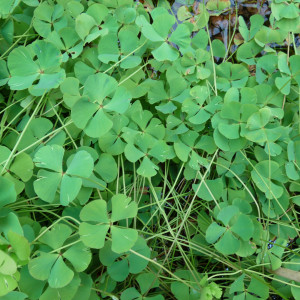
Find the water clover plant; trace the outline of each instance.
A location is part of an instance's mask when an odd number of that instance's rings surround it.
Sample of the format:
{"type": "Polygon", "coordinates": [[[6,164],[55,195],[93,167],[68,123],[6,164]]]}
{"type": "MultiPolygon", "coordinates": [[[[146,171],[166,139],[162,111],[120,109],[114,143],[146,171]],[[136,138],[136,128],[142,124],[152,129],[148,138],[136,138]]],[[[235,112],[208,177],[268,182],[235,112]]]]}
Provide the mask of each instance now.
{"type": "Polygon", "coordinates": [[[238,1],[216,0],[8,0],[0,3],[0,298],[23,300],[95,300],[172,299],[176,300],[253,299],[300,299],[299,259],[300,153],[300,0],[238,1]]]}
{"type": "Polygon", "coordinates": [[[145,241],[142,237],[138,237],[137,241],[132,248],[132,252],[122,253],[119,254],[114,252],[112,249],[112,241],[107,241],[102,249],[100,250],[99,255],[100,262],[107,267],[107,271],[111,278],[118,282],[124,281],[130,273],[133,274],[137,274],[144,270],[148,264],[148,260],[150,257],[151,252],[145,241]],[[136,251],[139,254],[135,254],[136,251]]]}
{"type": "Polygon", "coordinates": [[[245,214],[239,212],[239,208],[233,205],[231,206],[229,205],[220,210],[216,218],[220,222],[224,225],[224,227],[219,225],[217,222],[213,222],[207,229],[206,234],[206,241],[210,243],[214,243],[215,248],[220,252],[226,255],[233,254],[239,251],[243,245],[243,241],[248,242],[249,247],[251,247],[251,243],[248,241],[253,237],[254,231],[254,226],[252,221],[250,217],[245,214]]]}
{"type": "Polygon", "coordinates": [[[107,233],[110,229],[112,241],[112,251],[119,253],[128,251],[135,243],[138,237],[138,233],[135,229],[129,228],[125,228],[112,224],[122,220],[136,217],[137,213],[137,206],[135,202],[131,202],[131,199],[123,195],[114,195],[111,200],[111,215],[108,215],[107,203],[103,200],[95,200],[87,204],[80,212],[80,218],[84,222],[80,224],[79,233],[84,244],[90,247],[98,249],[103,248],[107,233]]]}
{"type": "Polygon", "coordinates": [[[146,294],[152,288],[157,288],[159,285],[157,279],[153,273],[142,273],[137,276],[136,280],[138,283],[139,287],[139,291],[134,287],[129,288],[125,290],[124,291],[121,295],[121,299],[123,300],[136,299],[143,299],[150,300],[148,299],[155,300],[162,300],[164,299],[163,295],[159,295],[147,297],[142,295],[146,294]]]}
{"type": "Polygon", "coordinates": [[[175,19],[166,9],[162,7],[158,7],[151,12],[151,16],[153,20],[153,24],[150,24],[144,15],[138,16],[136,19],[136,23],[141,29],[142,34],[150,41],[152,42],[154,50],[151,51],[153,55],[156,60],[161,61],[168,60],[173,61],[177,59],[179,54],[176,48],[171,44],[173,43],[180,48],[185,48],[188,46],[190,38],[190,31],[189,27],[185,24],[180,24],[172,34],[169,38],[168,36],[169,32],[172,27],[175,23],[175,19]]]}
{"type": "Polygon", "coordinates": [[[12,90],[23,90],[28,88],[31,93],[36,96],[40,96],[45,92],[50,90],[50,89],[58,87],[65,77],[65,70],[60,68],[62,57],[59,50],[51,44],[44,41],[37,41],[27,46],[23,46],[15,49],[10,53],[8,59],[7,58],[8,69],[10,73],[10,78],[8,82],[9,85],[12,90]],[[37,80],[39,80],[37,84],[32,84],[37,80]],[[23,61],[22,65],[20,65],[20,61],[23,61]]]}
{"type": "Polygon", "coordinates": [[[60,191],[60,203],[63,205],[67,205],[75,199],[79,192],[82,185],[82,178],[89,178],[92,173],[94,165],[93,164],[93,160],[89,153],[85,151],[80,151],[75,154],[68,165],[66,170],[64,172],[63,165],[64,149],[56,144],[52,146],[46,146],[38,150],[35,155],[33,160],[36,166],[40,168],[40,169],[37,175],[38,179],[34,181],[34,189],[37,194],[43,200],[50,203],[54,201],[58,188],[60,191]]]}
{"type": "Polygon", "coordinates": [[[118,87],[117,81],[113,78],[105,74],[95,74],[87,79],[84,86],[83,97],[76,102],[73,106],[71,115],[74,122],[77,127],[83,129],[86,134],[91,137],[98,138],[107,133],[112,128],[113,124],[110,118],[109,112],[115,112],[121,114],[125,112],[129,106],[131,98],[130,93],[123,87],[118,87]]]}
{"type": "Polygon", "coordinates": [[[137,170],[137,174],[147,177],[151,177],[156,175],[158,168],[157,166],[150,158],[156,159],[156,161],[163,162],[168,158],[170,158],[173,156],[173,152],[167,144],[163,141],[157,141],[153,144],[146,140],[141,137],[137,137],[135,143],[133,144],[130,143],[125,146],[124,153],[126,158],[131,162],[135,162],[140,159],[142,159],[142,162],[137,170]]]}
{"type": "MultiPolygon", "coordinates": [[[[28,266],[29,272],[34,279],[43,280],[47,280],[50,287],[53,288],[61,288],[70,283],[74,275],[73,269],[77,272],[83,272],[88,266],[91,259],[91,254],[88,248],[87,248],[80,242],[72,245],[68,248],[68,239],[71,239],[72,229],[66,225],[62,224],[56,224],[53,228],[42,235],[39,240],[43,244],[47,246],[38,250],[38,256],[31,260],[28,266]],[[71,268],[66,264],[65,259],[71,264],[71,268]]],[[[44,228],[40,229],[44,231],[44,228]]]]}
{"type": "Polygon", "coordinates": [[[67,25],[67,19],[64,13],[64,9],[62,5],[58,4],[54,5],[49,5],[46,1],[40,5],[38,5],[34,12],[33,25],[36,32],[42,37],[47,38],[52,31],[57,32],[63,28],[67,25]]]}
{"type": "Polygon", "coordinates": [[[262,278],[254,279],[256,278],[251,279],[251,281],[247,288],[245,288],[244,281],[244,279],[245,275],[241,275],[231,287],[230,292],[230,294],[234,295],[232,299],[239,299],[240,296],[245,297],[245,299],[251,299],[254,294],[256,298],[261,299],[267,299],[269,293],[268,288],[264,283],[264,281],[262,278]]]}

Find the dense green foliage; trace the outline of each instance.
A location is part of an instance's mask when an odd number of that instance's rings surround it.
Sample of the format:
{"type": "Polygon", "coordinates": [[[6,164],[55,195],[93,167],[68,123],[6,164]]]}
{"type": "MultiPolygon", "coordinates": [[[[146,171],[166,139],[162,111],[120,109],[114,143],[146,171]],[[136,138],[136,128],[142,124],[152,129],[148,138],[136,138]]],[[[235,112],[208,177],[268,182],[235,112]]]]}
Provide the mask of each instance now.
{"type": "Polygon", "coordinates": [[[179,300],[246,299],[300,299],[299,211],[300,199],[300,54],[296,39],[300,31],[299,0],[269,0],[272,13],[268,19],[259,14],[252,15],[249,21],[241,16],[235,18],[234,30],[226,44],[208,35],[210,18],[230,9],[231,1],[211,0],[199,4],[192,0],[176,1],[183,4],[174,14],[168,1],[159,1],[154,5],[152,1],[114,0],[8,0],[0,2],[0,112],[0,299],[83,300],[106,299],[175,299],[179,300]]]}

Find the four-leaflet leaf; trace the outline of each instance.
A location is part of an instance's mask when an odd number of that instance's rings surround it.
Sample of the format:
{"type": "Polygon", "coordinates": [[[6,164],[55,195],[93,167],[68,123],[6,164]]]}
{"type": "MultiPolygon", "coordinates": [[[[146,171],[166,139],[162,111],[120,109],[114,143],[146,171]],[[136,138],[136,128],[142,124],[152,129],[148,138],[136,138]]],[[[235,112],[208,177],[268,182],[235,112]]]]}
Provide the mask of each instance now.
{"type": "Polygon", "coordinates": [[[128,108],[130,103],[131,97],[130,93],[123,87],[118,87],[117,79],[101,73],[89,76],[85,83],[83,93],[83,97],[76,102],[72,108],[71,115],[72,119],[77,127],[84,130],[87,135],[94,138],[99,138],[105,134],[113,127],[113,123],[109,114],[109,112],[113,112],[121,114],[125,112],[128,108]]]}
{"type": "Polygon", "coordinates": [[[89,247],[99,249],[103,248],[107,234],[110,228],[112,243],[112,251],[116,253],[120,253],[128,251],[131,249],[137,240],[138,236],[137,230],[130,228],[126,228],[113,224],[116,222],[126,219],[136,217],[138,208],[136,202],[131,202],[130,198],[129,198],[124,195],[120,194],[112,197],[111,202],[111,207],[112,213],[108,215],[107,202],[103,200],[94,200],[83,207],[80,213],[80,217],[83,222],[79,225],[79,232],[82,242],[89,247]]]}
{"type": "Polygon", "coordinates": [[[94,167],[93,160],[90,154],[83,150],[77,152],[69,163],[66,171],[64,171],[63,166],[64,148],[57,145],[50,146],[46,146],[38,150],[35,155],[33,160],[37,167],[41,168],[38,172],[38,179],[34,181],[34,190],[41,199],[47,202],[52,203],[55,199],[56,194],[59,188],[60,196],[60,203],[63,205],[67,205],[75,199],[81,188],[83,178],[88,178],[92,175],[93,167],[94,167]]]}

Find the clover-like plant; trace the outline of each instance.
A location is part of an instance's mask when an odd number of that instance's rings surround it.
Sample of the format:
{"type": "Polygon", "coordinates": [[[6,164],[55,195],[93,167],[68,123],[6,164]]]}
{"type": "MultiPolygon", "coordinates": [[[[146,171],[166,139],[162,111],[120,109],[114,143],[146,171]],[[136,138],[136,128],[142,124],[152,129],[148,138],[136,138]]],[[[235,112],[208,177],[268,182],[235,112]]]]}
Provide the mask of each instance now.
{"type": "Polygon", "coordinates": [[[245,284],[245,274],[243,274],[232,283],[230,287],[230,293],[233,298],[231,299],[235,300],[242,299],[240,298],[247,299],[267,299],[269,295],[269,291],[268,286],[267,286],[262,278],[258,277],[258,279],[254,278],[251,278],[250,284],[245,284]]]}
{"type": "Polygon", "coordinates": [[[125,146],[124,153],[126,158],[131,162],[137,162],[140,158],[142,161],[137,171],[138,174],[144,177],[151,177],[157,174],[158,167],[154,161],[150,158],[155,159],[159,162],[163,162],[167,160],[165,159],[171,158],[174,156],[172,148],[163,141],[157,141],[152,145],[151,141],[146,139],[139,135],[135,140],[134,144],[130,143],[125,146]]]}
{"type": "MultiPolygon", "coordinates": [[[[197,82],[198,79],[202,80],[207,79],[211,75],[211,71],[210,69],[206,67],[206,62],[210,60],[210,56],[209,52],[203,49],[200,44],[200,48],[197,44],[198,48],[199,47],[194,53],[192,52],[188,52],[184,54],[181,60],[182,71],[186,78],[190,81],[197,82]]],[[[205,35],[204,34],[203,39],[205,39],[205,35]]],[[[208,43],[204,44],[206,46],[207,44],[208,43]]]]}
{"type": "Polygon", "coordinates": [[[149,300],[165,300],[164,296],[159,294],[155,295],[147,295],[151,289],[155,289],[159,287],[160,284],[158,278],[152,273],[140,273],[136,278],[136,280],[139,286],[139,291],[134,287],[127,288],[121,295],[121,300],[131,300],[135,299],[142,300],[142,299],[149,300]]]}
{"type": "Polygon", "coordinates": [[[137,240],[138,236],[137,230],[130,228],[126,228],[119,226],[113,223],[123,220],[136,217],[137,213],[137,204],[124,195],[120,194],[118,195],[114,195],[111,200],[111,214],[109,215],[106,201],[102,200],[95,200],[89,203],[84,207],[82,209],[80,213],[80,218],[83,222],[79,225],[79,233],[82,241],[87,247],[99,249],[104,247],[106,237],[110,228],[112,243],[112,251],[116,253],[122,253],[128,251],[133,247],[137,240]]]}
{"type": "Polygon", "coordinates": [[[180,105],[188,96],[189,90],[187,87],[187,83],[185,79],[181,75],[174,67],[169,67],[166,72],[166,77],[168,85],[164,88],[164,82],[160,80],[154,80],[147,83],[149,86],[148,96],[149,98],[149,103],[154,104],[159,104],[155,106],[157,110],[165,114],[170,114],[177,110],[180,105]]]}
{"type": "Polygon", "coordinates": [[[4,232],[6,239],[1,234],[0,256],[0,296],[4,296],[15,289],[18,285],[18,280],[19,276],[18,266],[25,264],[28,260],[30,253],[29,242],[22,236],[23,232],[16,233],[20,225],[17,216],[13,213],[5,210],[4,206],[16,202],[16,191],[13,183],[8,179],[0,176],[0,191],[1,189],[0,198],[1,220],[1,233],[4,232]]]}
{"type": "Polygon", "coordinates": [[[125,69],[129,69],[133,68],[137,66],[141,63],[141,56],[142,52],[136,54],[135,50],[139,50],[143,44],[142,44],[138,38],[138,32],[137,28],[133,27],[125,29],[121,29],[118,33],[113,33],[103,36],[100,40],[98,47],[98,57],[101,62],[106,63],[113,62],[117,63],[121,59],[120,67],[125,69]],[[120,50],[119,47],[119,42],[120,44],[120,50]]]}
{"type": "Polygon", "coordinates": [[[261,249],[258,254],[257,258],[257,262],[260,263],[262,262],[268,265],[273,269],[271,270],[276,270],[280,268],[282,264],[282,257],[284,253],[285,248],[287,245],[287,240],[286,240],[282,238],[279,238],[274,241],[275,242],[271,241],[269,245],[269,249],[261,249]]]}
{"type": "Polygon", "coordinates": [[[70,283],[74,276],[74,272],[83,272],[88,266],[92,258],[90,251],[80,240],[74,241],[72,234],[72,229],[68,226],[64,224],[55,224],[52,229],[45,232],[45,228],[41,228],[41,237],[37,240],[43,244],[37,252],[38,255],[29,262],[28,267],[31,276],[39,280],[47,280],[50,287],[53,288],[60,288],[64,287],[70,283]]]}
{"type": "Polygon", "coordinates": [[[112,31],[116,31],[118,27],[117,22],[113,19],[112,19],[108,9],[105,5],[97,3],[93,3],[93,4],[89,6],[86,12],[82,12],[76,16],[75,23],[75,28],[77,33],[85,44],[91,42],[96,39],[100,36],[104,36],[108,34],[108,32],[112,31]]]}
{"type": "Polygon", "coordinates": [[[128,125],[129,121],[129,119],[124,115],[116,115],[112,117],[113,127],[105,134],[101,136],[101,137],[98,141],[100,149],[105,152],[115,156],[123,153],[125,148],[126,144],[122,138],[121,139],[122,134],[122,130],[128,125]]]}
{"type": "Polygon", "coordinates": [[[190,91],[190,97],[186,98],[182,105],[182,111],[186,112],[188,120],[193,124],[197,125],[204,124],[220,107],[219,103],[222,99],[219,97],[214,97],[210,98],[210,93],[209,89],[205,86],[194,86],[190,91]]]}
{"type": "Polygon", "coordinates": [[[61,51],[63,56],[62,61],[65,62],[71,57],[74,59],[80,55],[83,50],[83,42],[81,42],[79,37],[74,28],[70,27],[65,27],[61,29],[60,30],[51,32],[48,36],[46,40],[46,41],[51,43],[56,46],[55,47],[61,51]]]}
{"type": "Polygon", "coordinates": [[[17,198],[17,195],[15,185],[12,181],[7,178],[0,176],[0,187],[1,191],[0,196],[0,208],[1,212],[0,223],[0,236],[2,239],[2,234],[4,235],[4,239],[3,243],[6,244],[9,237],[10,231],[18,235],[22,236],[24,235],[24,231],[21,225],[17,214],[7,207],[9,205],[15,202],[17,198]]]}
{"type": "Polygon", "coordinates": [[[216,71],[218,76],[217,83],[218,89],[219,89],[223,91],[227,91],[230,87],[234,87],[239,88],[245,87],[246,83],[248,80],[249,73],[248,69],[244,66],[240,64],[233,64],[229,62],[225,62],[217,66],[216,71]]]}
{"type": "Polygon", "coordinates": [[[293,31],[291,32],[297,31],[297,27],[299,24],[299,6],[298,1],[293,1],[289,0],[289,1],[274,0],[271,4],[272,13],[272,17],[274,17],[276,21],[276,26],[285,31],[293,31]]]}
{"type": "Polygon", "coordinates": [[[231,255],[229,254],[240,253],[243,257],[243,253],[247,247],[250,248],[253,246],[249,242],[250,238],[253,237],[254,231],[254,226],[253,222],[249,216],[243,213],[241,213],[238,207],[234,205],[228,205],[221,209],[217,216],[217,221],[223,223],[221,227],[217,222],[213,222],[206,230],[206,241],[212,244],[213,242],[215,248],[221,253],[225,255],[231,255]]]}
{"type": "Polygon", "coordinates": [[[206,201],[218,200],[222,197],[224,188],[224,186],[223,182],[221,178],[215,178],[217,179],[208,180],[210,179],[205,180],[205,183],[200,181],[201,182],[197,184],[193,184],[193,187],[192,185],[194,191],[197,192],[197,196],[206,201]]]}
{"type": "Polygon", "coordinates": [[[128,276],[130,274],[137,274],[144,270],[147,266],[149,262],[151,251],[146,242],[142,237],[138,237],[138,238],[131,250],[134,252],[115,253],[112,249],[112,241],[106,241],[104,247],[100,249],[99,254],[100,262],[105,266],[107,266],[107,271],[111,278],[118,282],[124,281],[128,276]],[[137,251],[138,255],[134,253],[137,251]]]}
{"type": "Polygon", "coordinates": [[[114,125],[108,112],[123,113],[128,109],[130,103],[131,97],[130,93],[123,87],[118,87],[118,83],[114,78],[104,74],[97,74],[89,76],[85,83],[83,93],[83,97],[76,102],[72,108],[72,114],[71,112],[72,119],[77,127],[84,130],[87,135],[91,137],[98,138],[107,133],[112,127],[114,125]]]}
{"type": "Polygon", "coordinates": [[[261,191],[265,193],[265,194],[268,199],[279,198],[283,195],[283,189],[281,184],[286,181],[286,177],[284,173],[282,168],[280,168],[279,164],[274,161],[261,161],[255,165],[251,173],[252,178],[256,185],[261,191]]]}
{"type": "Polygon", "coordinates": [[[127,143],[135,143],[135,140],[140,137],[145,141],[153,144],[158,140],[163,140],[165,136],[165,128],[160,120],[156,118],[153,118],[153,114],[148,110],[143,110],[140,102],[136,101],[130,108],[127,112],[132,122],[127,126],[122,129],[123,132],[122,137],[127,143]]]}
{"type": "Polygon", "coordinates": [[[41,168],[38,173],[38,179],[34,181],[34,189],[38,196],[43,200],[50,203],[54,201],[56,194],[59,188],[60,197],[59,197],[61,205],[67,205],[75,199],[81,188],[83,178],[89,178],[91,175],[94,167],[93,160],[90,154],[83,150],[76,153],[73,157],[66,170],[64,170],[63,166],[64,148],[57,145],[45,146],[37,151],[33,160],[37,167],[41,168]]]}
{"type": "Polygon", "coordinates": [[[16,201],[16,191],[14,187],[14,184],[8,179],[1,176],[0,179],[0,188],[2,192],[0,194],[0,206],[1,208],[8,204],[12,203],[16,201]]]}
{"type": "Polygon", "coordinates": [[[199,136],[197,132],[190,130],[188,133],[181,135],[181,138],[178,138],[176,142],[174,144],[174,150],[177,156],[181,161],[186,162],[187,162],[190,167],[195,170],[199,170],[201,165],[207,166],[207,160],[200,155],[198,154],[197,150],[201,149],[201,141],[202,140],[198,141],[199,136]]]}
{"type": "Polygon", "coordinates": [[[299,173],[300,159],[300,145],[299,141],[296,142],[290,141],[287,148],[288,152],[287,154],[288,156],[288,162],[285,163],[285,167],[286,173],[289,178],[293,180],[298,180],[300,177],[299,173]]]}
{"type": "Polygon", "coordinates": [[[61,52],[53,45],[42,40],[38,40],[27,46],[22,46],[14,49],[9,55],[7,63],[10,74],[10,78],[8,82],[9,85],[12,90],[23,90],[29,88],[29,91],[34,95],[39,96],[53,88],[57,88],[64,79],[65,77],[65,70],[60,67],[62,60],[61,52]],[[39,80],[37,84],[33,84],[37,80],[39,80]],[[21,60],[23,64],[19,64],[21,60]]]}
{"type": "MultiPolygon", "coordinates": [[[[77,61],[74,66],[74,71],[76,79],[83,85],[89,76],[107,70],[108,66],[99,61],[98,57],[97,56],[97,50],[93,48],[84,48],[81,58],[81,60],[77,61]]],[[[73,93],[76,92],[79,96],[79,87],[74,87],[73,93]]]]}
{"type": "Polygon", "coordinates": [[[53,300],[138,299],[161,300],[265,299],[277,296],[281,299],[300,299],[298,282],[299,260],[296,256],[299,251],[300,159],[299,109],[300,63],[299,46],[300,0],[277,0],[261,1],[256,10],[249,1],[209,0],[1,0],[0,6],[0,295],[3,299],[53,300]]]}
{"type": "Polygon", "coordinates": [[[1,250],[0,251],[0,261],[1,265],[0,270],[0,296],[4,296],[5,295],[9,292],[14,290],[17,287],[18,283],[17,278],[19,275],[17,271],[17,265],[15,261],[10,257],[10,255],[1,250]]]}
{"type": "MultiPolygon", "coordinates": [[[[65,132],[61,131],[50,140],[49,139],[51,132],[54,128],[52,123],[49,119],[40,117],[32,120],[28,125],[28,126],[23,134],[23,138],[18,141],[19,132],[11,132],[4,140],[4,144],[9,148],[13,148],[16,143],[17,145],[17,150],[30,154],[35,150],[41,146],[47,140],[46,135],[48,138],[48,145],[54,144],[58,145],[62,145],[65,140],[65,132]]],[[[23,133],[24,127],[17,128],[23,133]]],[[[25,117],[23,121],[28,121],[25,117]]]]}

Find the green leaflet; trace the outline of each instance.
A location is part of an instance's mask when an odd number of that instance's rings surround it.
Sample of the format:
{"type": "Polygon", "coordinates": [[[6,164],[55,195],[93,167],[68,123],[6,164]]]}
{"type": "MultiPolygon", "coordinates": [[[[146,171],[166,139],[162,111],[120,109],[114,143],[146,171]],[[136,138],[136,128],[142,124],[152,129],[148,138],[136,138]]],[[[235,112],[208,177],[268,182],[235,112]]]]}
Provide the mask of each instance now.
{"type": "Polygon", "coordinates": [[[7,204],[12,203],[16,201],[16,192],[14,188],[14,184],[9,180],[2,177],[0,177],[0,184],[1,190],[0,203],[1,207],[5,206],[7,204]]]}

